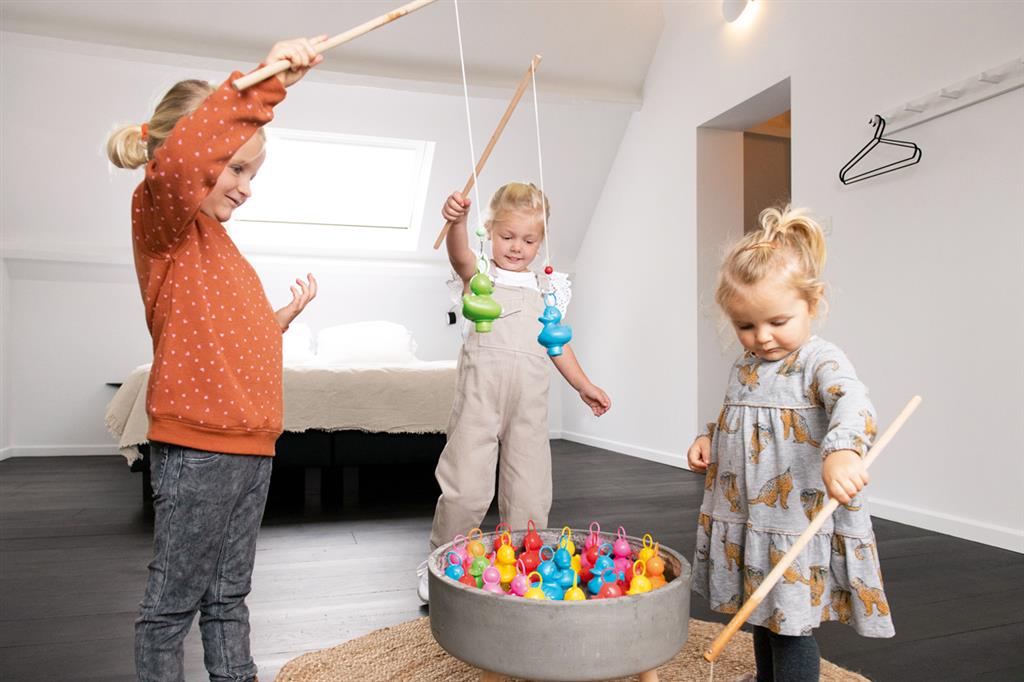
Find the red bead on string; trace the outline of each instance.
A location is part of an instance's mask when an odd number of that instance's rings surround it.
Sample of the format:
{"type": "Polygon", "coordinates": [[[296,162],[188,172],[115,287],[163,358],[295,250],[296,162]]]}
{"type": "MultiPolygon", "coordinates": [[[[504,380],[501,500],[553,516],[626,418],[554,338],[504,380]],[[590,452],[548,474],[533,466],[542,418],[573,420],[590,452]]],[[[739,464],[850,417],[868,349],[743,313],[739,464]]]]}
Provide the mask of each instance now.
{"type": "Polygon", "coordinates": [[[544,273],[550,276],[553,272],[553,267],[549,265],[546,265],[544,269],[544,273]]]}

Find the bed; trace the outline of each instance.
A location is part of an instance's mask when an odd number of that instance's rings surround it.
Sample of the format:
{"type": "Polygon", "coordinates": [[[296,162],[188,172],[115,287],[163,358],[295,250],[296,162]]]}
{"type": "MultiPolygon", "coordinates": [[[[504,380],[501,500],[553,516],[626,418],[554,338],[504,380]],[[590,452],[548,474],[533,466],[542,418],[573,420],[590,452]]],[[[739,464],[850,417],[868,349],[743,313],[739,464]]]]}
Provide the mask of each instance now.
{"type": "MultiPolygon", "coordinates": [[[[445,432],[455,390],[456,361],[423,361],[415,358],[415,342],[403,326],[377,322],[343,325],[322,331],[317,337],[317,353],[309,352],[308,333],[302,329],[286,343],[283,372],[284,432],[276,445],[275,471],[299,468],[306,469],[306,496],[339,477],[343,484],[343,504],[354,505],[358,491],[358,466],[366,464],[396,464],[436,460],[445,444],[445,432]]],[[[143,501],[149,500],[148,423],[145,407],[149,365],[139,366],[128,375],[106,409],[106,425],[133,471],[143,472],[143,501]]]]}

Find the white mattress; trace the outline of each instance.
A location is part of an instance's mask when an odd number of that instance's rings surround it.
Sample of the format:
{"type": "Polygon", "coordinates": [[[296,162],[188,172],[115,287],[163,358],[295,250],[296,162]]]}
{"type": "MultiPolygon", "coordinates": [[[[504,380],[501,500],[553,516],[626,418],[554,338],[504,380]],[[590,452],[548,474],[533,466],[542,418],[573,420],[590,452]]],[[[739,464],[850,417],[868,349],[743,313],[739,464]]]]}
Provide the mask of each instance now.
{"type": "MultiPolygon", "coordinates": [[[[284,431],[299,432],[314,429],[329,431],[342,430],[394,433],[441,433],[445,431],[454,395],[456,375],[456,361],[422,361],[401,365],[285,366],[283,374],[284,408],[284,431]]],[[[118,439],[120,451],[130,463],[141,456],[137,447],[147,441],[148,419],[145,409],[145,396],[149,373],[149,364],[137,368],[128,376],[107,407],[106,424],[109,431],[118,439]]]]}

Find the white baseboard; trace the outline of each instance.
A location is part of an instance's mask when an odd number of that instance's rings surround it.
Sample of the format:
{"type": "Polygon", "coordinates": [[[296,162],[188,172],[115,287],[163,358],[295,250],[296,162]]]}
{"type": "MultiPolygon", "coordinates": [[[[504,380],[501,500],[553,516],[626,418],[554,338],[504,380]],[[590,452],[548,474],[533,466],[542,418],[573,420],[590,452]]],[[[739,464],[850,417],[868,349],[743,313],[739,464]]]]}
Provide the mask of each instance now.
{"type": "Polygon", "coordinates": [[[27,446],[10,446],[1,451],[3,455],[0,459],[11,457],[73,456],[120,455],[117,444],[103,444],[101,445],[49,445],[27,446]]]}
{"type": "Polygon", "coordinates": [[[562,431],[561,437],[566,440],[601,448],[678,468],[688,469],[684,454],[657,450],[631,444],[569,431],[562,431]]]}
{"type": "Polygon", "coordinates": [[[13,456],[13,448],[9,446],[0,449],[0,461],[2,461],[13,456]]]}
{"type": "Polygon", "coordinates": [[[1018,528],[1006,527],[889,501],[869,496],[868,501],[871,514],[882,518],[976,542],[1017,552],[1024,553],[1024,530],[1018,528]]]}

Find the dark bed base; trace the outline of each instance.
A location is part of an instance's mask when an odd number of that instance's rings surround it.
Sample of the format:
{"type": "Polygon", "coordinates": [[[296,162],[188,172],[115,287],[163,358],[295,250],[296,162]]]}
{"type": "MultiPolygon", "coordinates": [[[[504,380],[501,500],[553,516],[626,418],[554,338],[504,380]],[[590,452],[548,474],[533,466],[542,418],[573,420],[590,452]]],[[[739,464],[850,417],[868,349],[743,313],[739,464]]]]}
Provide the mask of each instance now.
{"type": "MultiPolygon", "coordinates": [[[[302,487],[305,503],[323,504],[340,499],[342,507],[351,508],[359,503],[359,465],[396,465],[418,463],[435,465],[446,442],[446,434],[374,433],[358,431],[327,431],[311,430],[304,432],[284,432],[277,442],[271,486],[271,497],[274,493],[274,482],[294,478],[304,472],[302,487]]],[[[150,481],[149,444],[140,446],[141,458],[132,464],[131,471],[142,472],[143,504],[149,510],[152,506],[152,490],[150,481]]]]}

